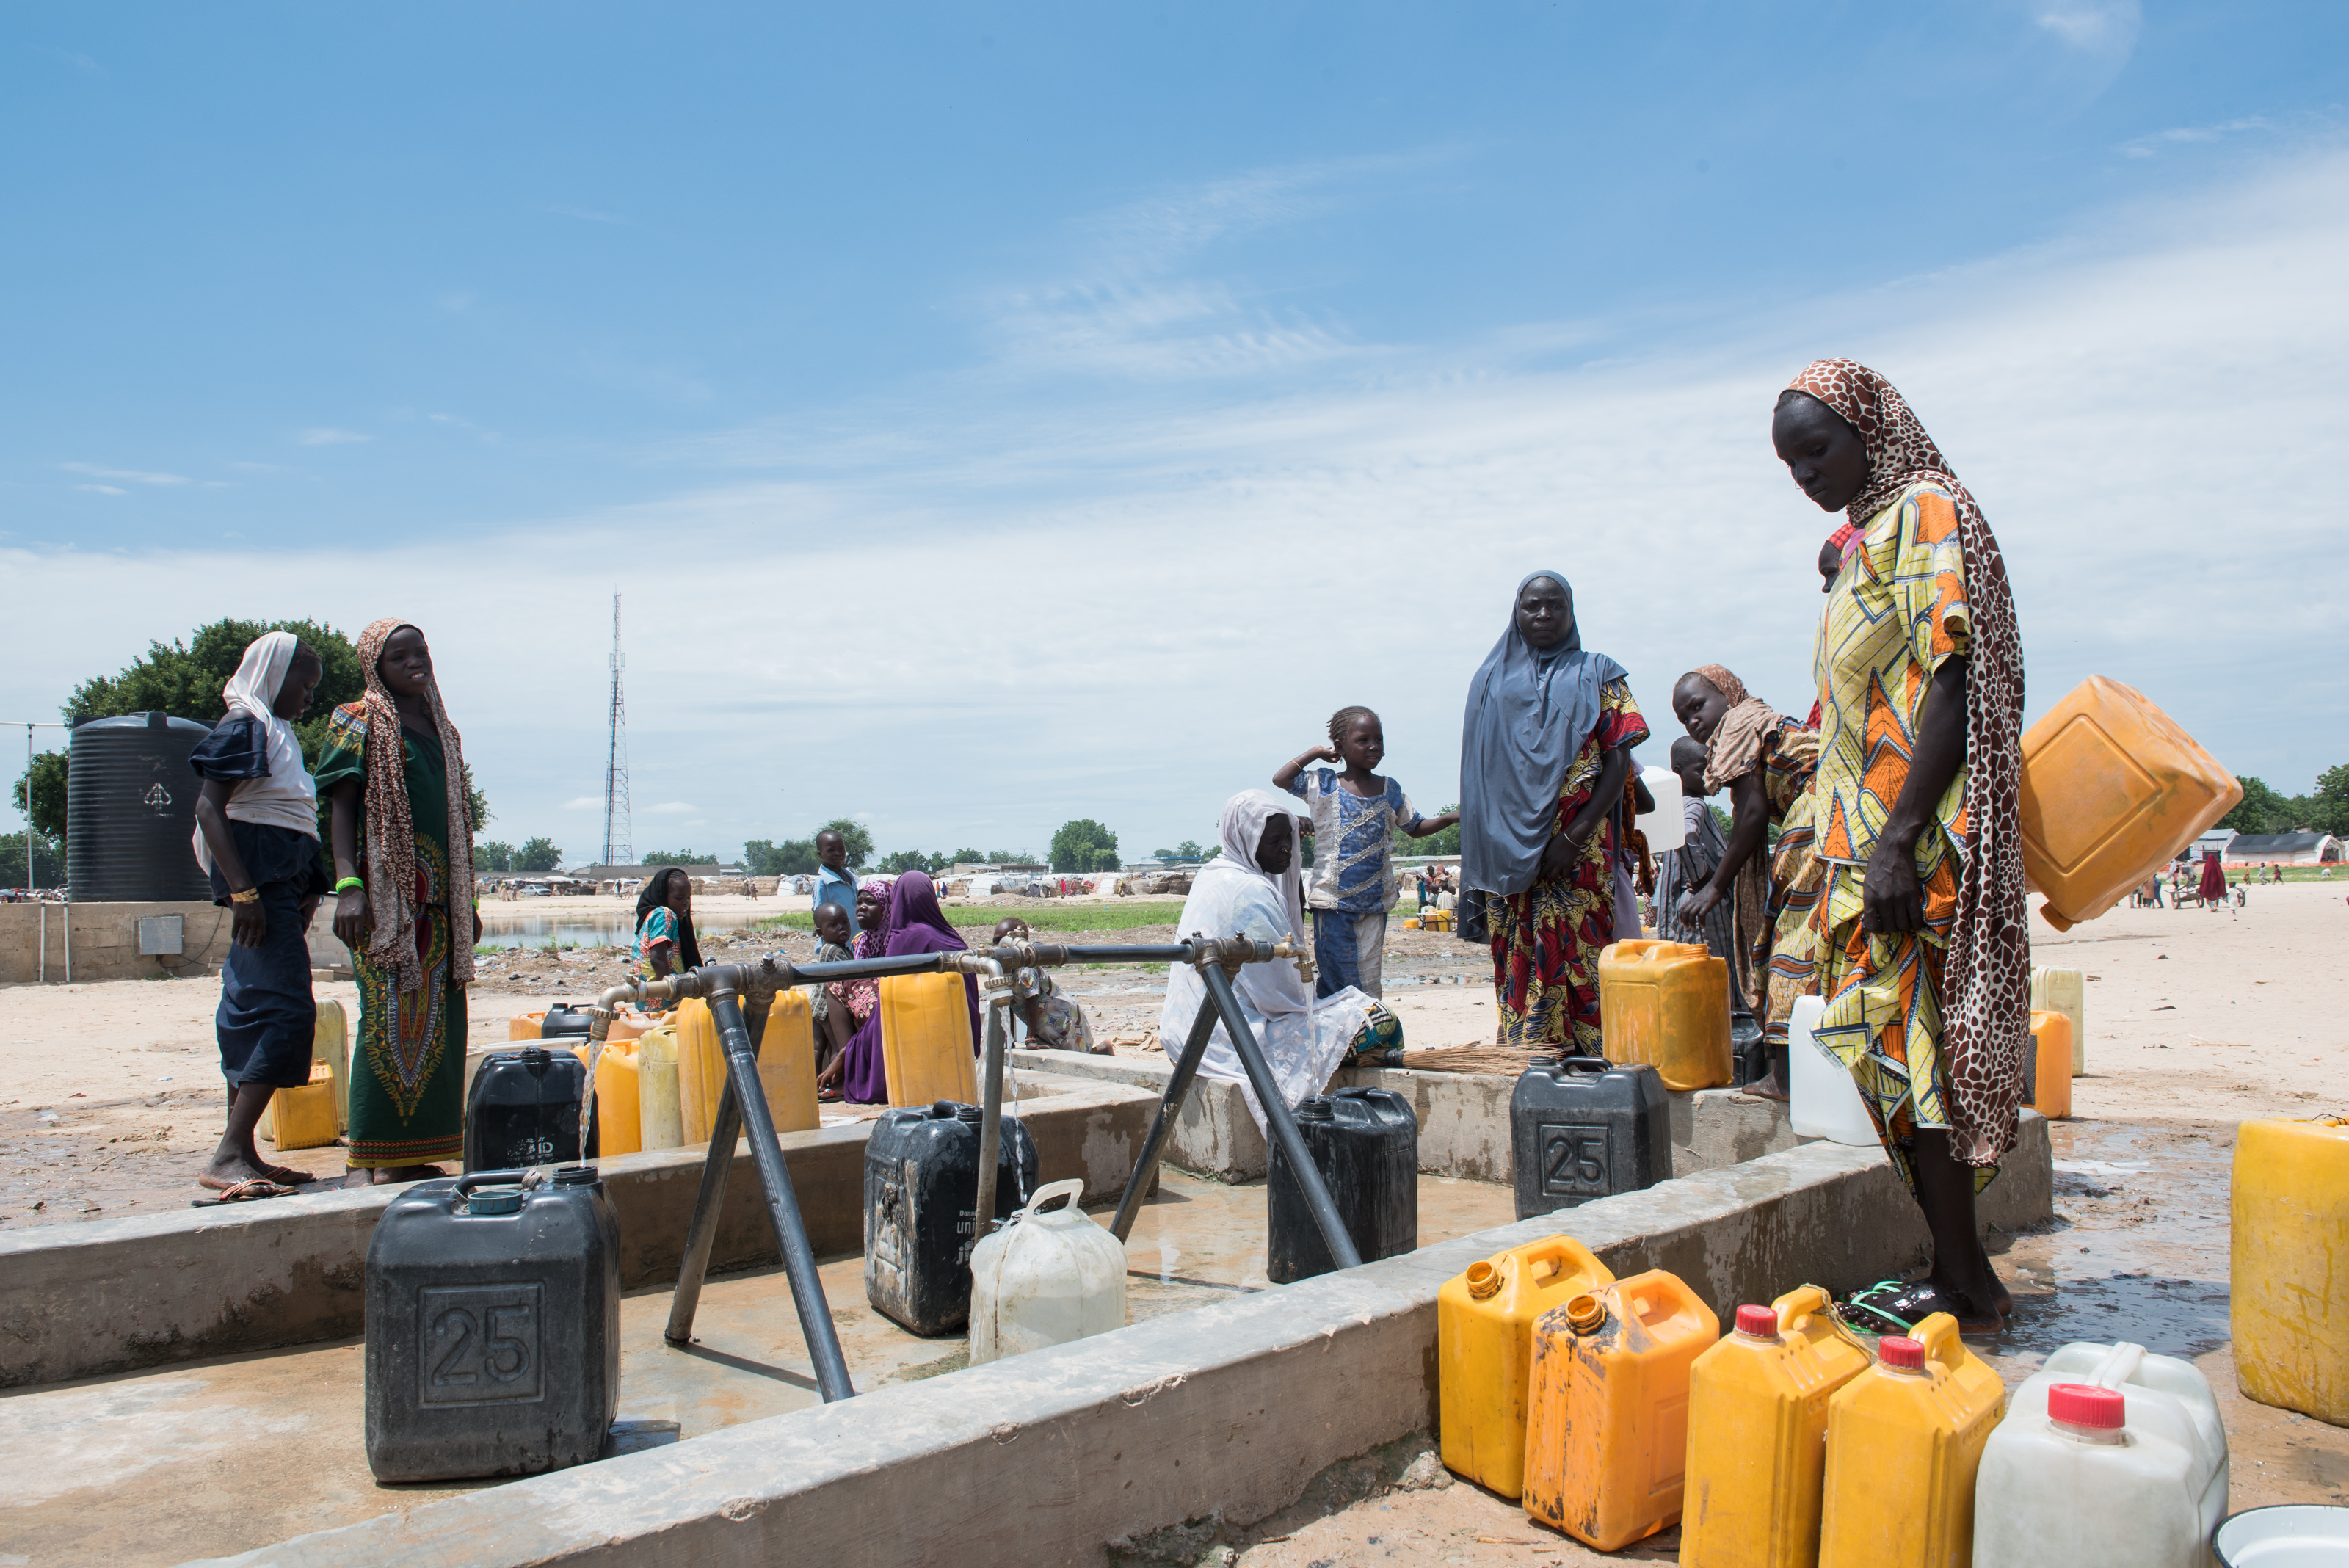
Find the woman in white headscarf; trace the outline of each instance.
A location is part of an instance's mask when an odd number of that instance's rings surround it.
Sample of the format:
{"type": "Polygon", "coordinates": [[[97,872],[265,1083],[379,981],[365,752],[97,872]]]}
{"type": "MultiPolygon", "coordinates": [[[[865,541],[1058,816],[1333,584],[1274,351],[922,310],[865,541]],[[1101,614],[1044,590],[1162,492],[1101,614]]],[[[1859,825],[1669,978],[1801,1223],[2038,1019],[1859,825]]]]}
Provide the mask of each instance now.
{"type": "MultiPolygon", "coordinates": [[[[1219,826],[1220,852],[1195,877],[1176,929],[1182,937],[1243,937],[1252,940],[1304,942],[1300,875],[1296,862],[1298,802],[1260,789],[1242,792],[1225,804],[1219,826]]],[[[1392,1012],[1352,986],[1318,1002],[1290,959],[1245,965],[1234,981],[1234,991],[1284,1100],[1291,1108],[1325,1089],[1333,1073],[1348,1058],[1400,1061],[1402,1032],[1392,1012]]],[[[1204,982],[1195,968],[1172,965],[1158,1033],[1163,1051],[1179,1056],[1200,1009],[1208,1004],[1204,982]]],[[[1217,1022],[1201,1059],[1201,1075],[1237,1082],[1261,1130],[1267,1122],[1223,1023],[1217,1022]]]]}
{"type": "Polygon", "coordinates": [[[226,1132],[198,1181],[231,1199],[267,1197],[312,1179],[307,1172],[262,1162],[252,1140],[259,1118],[276,1089],[305,1085],[309,1081],[316,1016],[306,933],[327,883],[320,859],[316,787],[290,722],[305,711],[324,672],[321,659],[289,632],[274,630],[252,643],[222,692],[227,713],[189,760],[203,784],[196,805],[195,854],[211,880],[214,901],[231,909],[232,932],[215,1023],[230,1106],[226,1132]]]}

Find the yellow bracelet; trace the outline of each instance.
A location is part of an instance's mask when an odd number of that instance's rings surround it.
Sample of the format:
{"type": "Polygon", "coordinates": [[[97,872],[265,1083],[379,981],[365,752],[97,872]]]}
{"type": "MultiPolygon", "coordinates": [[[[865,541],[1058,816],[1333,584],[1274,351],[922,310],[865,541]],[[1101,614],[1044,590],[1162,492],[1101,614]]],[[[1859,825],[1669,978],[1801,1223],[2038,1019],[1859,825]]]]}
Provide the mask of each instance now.
{"type": "Polygon", "coordinates": [[[239,891],[233,891],[230,896],[233,902],[242,904],[257,902],[261,896],[257,887],[239,891]]]}

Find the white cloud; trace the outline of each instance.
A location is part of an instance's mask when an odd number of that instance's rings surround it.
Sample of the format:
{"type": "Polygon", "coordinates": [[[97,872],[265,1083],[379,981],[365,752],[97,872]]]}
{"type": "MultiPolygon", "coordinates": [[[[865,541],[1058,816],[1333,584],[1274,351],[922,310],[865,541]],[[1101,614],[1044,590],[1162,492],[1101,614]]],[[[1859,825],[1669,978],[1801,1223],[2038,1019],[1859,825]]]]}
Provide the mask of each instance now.
{"type": "Polygon", "coordinates": [[[2140,0],[2058,0],[2040,7],[2033,17],[2039,26],[2076,48],[2097,56],[2126,55],[2133,51],[2142,23],[2140,0]]]}
{"type": "Polygon", "coordinates": [[[601,810],[605,804],[605,797],[599,794],[595,795],[582,795],[562,803],[561,809],[567,810],[590,809],[601,810]]]}
{"type": "MultiPolygon", "coordinates": [[[[118,469],[69,461],[58,465],[63,470],[105,480],[114,480],[150,486],[165,487],[183,485],[191,483],[187,477],[176,473],[118,469]]],[[[84,486],[83,488],[105,488],[101,486],[84,486]]]]}
{"type": "MultiPolygon", "coordinates": [[[[1381,375],[1253,400],[1195,385],[1109,406],[1090,381],[1015,408],[966,387],[826,431],[823,472],[694,489],[654,504],[537,522],[469,542],[460,573],[436,551],[329,548],[113,554],[0,548],[26,610],[0,684],[0,711],[31,712],[202,618],[305,614],[354,628],[392,606],[423,618],[454,716],[505,839],[557,832],[554,813],[601,805],[607,677],[602,609],[616,580],[626,597],[632,786],[638,843],[690,826],[698,846],[802,836],[830,816],[858,815],[885,848],[1043,841],[1067,817],[1102,818],[1132,853],[1210,834],[1218,804],[1312,742],[1334,708],[1368,701],[1385,717],[1392,771],[1424,807],[1454,798],[1460,696],[1525,571],[1551,566],[1574,580],[1588,642],[1624,661],[1664,751],[1672,678],[1717,659],[1783,709],[1807,709],[1816,545],[1832,524],[1795,493],[1765,443],[1770,400],[1806,358],[1847,353],[1893,377],[1982,502],[2007,556],[2023,618],[2034,715],[2092,671],[2137,685],[2231,765],[2297,791],[2338,755],[2345,707],[2328,673],[2349,636],[2349,602],[2333,590],[2349,347],[2349,155],[2326,149],[2189,200],[2106,213],[2033,249],[1806,305],[1718,336],[1568,370],[1529,369],[1511,340],[1444,351],[1381,347],[1381,375]],[[725,566],[723,593],[645,553],[645,540],[680,540],[725,566]],[[511,584],[528,581],[533,605],[583,607],[574,626],[515,613],[511,584]]],[[[1517,338],[1539,343],[1569,329],[1532,322],[1517,338]]],[[[767,436],[716,431],[711,451],[767,436]]]]}
{"type": "Polygon", "coordinates": [[[2199,127],[2174,128],[2135,139],[2121,145],[2123,154],[2134,158],[2148,158],[2168,148],[2209,143],[2248,131],[2271,131],[2277,129],[2275,122],[2261,117],[2247,117],[2199,127]]]}
{"type": "Polygon", "coordinates": [[[620,215],[574,206],[550,204],[543,209],[547,213],[600,224],[616,225],[626,225],[631,221],[620,215]]]}
{"type": "Polygon", "coordinates": [[[125,490],[116,486],[100,483],[82,483],[73,487],[78,490],[116,496],[125,495],[129,493],[125,490]]]}
{"type": "Polygon", "coordinates": [[[325,446],[368,442],[376,439],[373,435],[337,428],[322,427],[302,430],[295,438],[297,443],[307,446],[325,446]]]}

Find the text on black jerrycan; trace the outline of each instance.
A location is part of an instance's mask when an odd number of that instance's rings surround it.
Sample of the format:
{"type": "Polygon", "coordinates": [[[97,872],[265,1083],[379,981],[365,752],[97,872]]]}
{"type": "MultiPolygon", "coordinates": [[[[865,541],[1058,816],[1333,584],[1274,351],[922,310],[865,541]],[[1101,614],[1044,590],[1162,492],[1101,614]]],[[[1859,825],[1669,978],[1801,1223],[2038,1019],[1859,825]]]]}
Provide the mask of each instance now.
{"type": "MultiPolygon", "coordinates": [[[[932,1336],[962,1331],[968,1322],[982,1109],[943,1099],[927,1107],[901,1107],[884,1112],[869,1136],[864,1168],[864,1278],[868,1300],[877,1312],[918,1335],[932,1336]]],[[[1000,1221],[1019,1210],[1038,1186],[1038,1155],[1033,1140],[1017,1117],[1001,1117],[994,1217],[1000,1221]]]]}
{"type": "Polygon", "coordinates": [[[467,1097],[463,1138],[464,1168],[468,1171],[518,1168],[597,1157],[600,1149],[592,1120],[583,1155],[579,1138],[579,1122],[586,1066],[567,1048],[551,1052],[536,1045],[492,1054],[479,1066],[467,1097]]]}
{"type": "Polygon", "coordinates": [[[1521,1219],[1577,1206],[1588,1199],[1645,1189],[1673,1175],[1669,1095],[1654,1067],[1644,1064],[1611,1065],[1601,1056],[1564,1056],[1552,1061],[1537,1059],[1522,1074],[1513,1092],[1510,1120],[1516,1214],[1521,1219]]]}
{"type": "Polygon", "coordinates": [[[592,1168],[574,1166],[547,1171],[497,1170],[421,1183],[391,1200],[376,1227],[365,1266],[365,1431],[369,1467],[378,1481],[396,1482],[533,1473],[595,1459],[615,1416],[620,1383],[618,1221],[592,1168]]]}
{"type": "MultiPolygon", "coordinates": [[[[1416,1249],[1417,1123],[1409,1101],[1392,1090],[1350,1087],[1330,1096],[1307,1098],[1294,1113],[1299,1134],[1363,1262],[1408,1252],[1416,1249]]],[[[1272,1140],[1268,1183],[1268,1277],[1278,1284],[1333,1272],[1336,1265],[1278,1137],[1272,1140]]]]}

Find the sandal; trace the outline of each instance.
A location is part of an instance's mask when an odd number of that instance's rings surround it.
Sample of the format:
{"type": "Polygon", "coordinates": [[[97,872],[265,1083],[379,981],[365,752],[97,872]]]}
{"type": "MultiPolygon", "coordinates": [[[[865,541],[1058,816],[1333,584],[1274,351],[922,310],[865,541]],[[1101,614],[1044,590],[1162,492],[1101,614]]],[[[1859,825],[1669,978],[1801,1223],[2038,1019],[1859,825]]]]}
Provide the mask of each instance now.
{"type": "Polygon", "coordinates": [[[1945,1313],[1957,1321],[1961,1334],[2002,1334],[2007,1326],[2005,1317],[1994,1314],[1987,1317],[1976,1314],[1969,1301],[1949,1295],[1927,1279],[1912,1282],[1889,1279],[1854,1293],[1837,1307],[1838,1315],[1854,1329],[1879,1335],[1909,1334],[1917,1324],[1936,1313],[1945,1313]]]}
{"type": "Polygon", "coordinates": [[[265,1179],[254,1179],[233,1184],[219,1190],[216,1196],[191,1200],[191,1207],[207,1207],[292,1195],[296,1189],[265,1179]]]}

